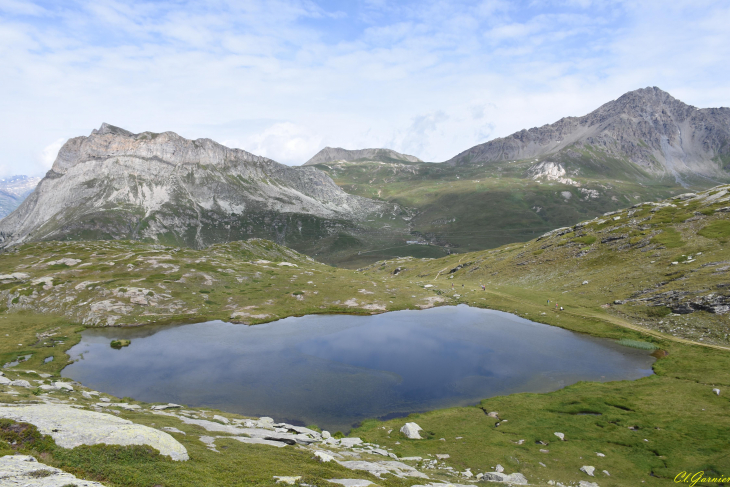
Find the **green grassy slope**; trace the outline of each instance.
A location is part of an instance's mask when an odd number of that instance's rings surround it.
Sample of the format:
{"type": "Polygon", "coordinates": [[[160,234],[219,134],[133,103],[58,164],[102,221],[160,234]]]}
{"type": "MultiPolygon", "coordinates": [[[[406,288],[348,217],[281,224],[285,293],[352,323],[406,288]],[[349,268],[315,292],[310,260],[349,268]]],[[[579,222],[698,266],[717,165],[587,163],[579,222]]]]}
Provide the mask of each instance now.
{"type": "MultiPolygon", "coordinates": [[[[571,150],[571,157],[561,153],[537,159],[453,167],[441,164],[389,164],[376,162],[324,164],[316,166],[327,172],[345,191],[362,196],[394,202],[411,209],[414,215],[410,222],[411,239],[427,242],[432,246],[429,256],[433,257],[497,247],[512,242],[527,241],[551,229],[572,224],[643,201],[654,201],[687,191],[670,178],[652,176],[627,161],[609,157],[598,150],[588,153],[589,148],[580,153],[571,150]],[[530,177],[530,169],[544,160],[561,163],[575,183],[567,184],[543,178],[536,180],[530,177]]],[[[341,266],[353,267],[384,258],[407,255],[421,256],[424,251],[413,246],[404,249],[404,236],[380,235],[380,248],[363,248],[360,255],[338,256],[334,262],[341,266]]],[[[707,188],[711,181],[692,181],[698,189],[707,188]]]]}
{"type": "MultiPolygon", "coordinates": [[[[340,312],[368,313],[430,305],[463,303],[507,311],[537,321],[584,333],[656,348],[655,375],[635,381],[580,383],[556,392],[487,398],[476,406],[439,410],[383,422],[368,421],[350,434],[387,447],[399,456],[451,455],[442,463],[460,471],[487,472],[500,463],[507,472],[523,472],[533,486],[594,480],[599,486],[668,485],[682,471],[727,476],[730,469],[727,438],[730,433],[730,328],[724,306],[730,267],[729,187],[719,187],[692,197],[680,197],[657,204],[644,204],[530,240],[493,249],[433,259],[397,258],[352,271],[320,264],[290,250],[265,241],[225,244],[198,251],[124,242],[55,243],[33,244],[0,256],[0,273],[25,272],[29,277],[1,285],[0,294],[5,310],[0,313],[0,358],[4,361],[31,354],[27,364],[6,370],[6,375],[34,379],[33,374],[16,371],[21,368],[57,374],[69,358],[63,352],[75,343],[93,303],[114,299],[133,308],[115,323],[171,322],[221,318],[255,323],[297,314],[340,312]],[[425,431],[425,440],[409,440],[397,431],[407,421],[416,421],[425,431]],[[597,467],[595,479],[579,471],[583,464],[597,467]],[[47,263],[64,257],[80,259],[76,264],[47,263]],[[131,303],[142,288],[147,305],[131,303]],[[57,336],[39,339],[39,333],[53,330],[57,336]],[[53,277],[52,286],[33,279],[53,277]],[[564,432],[566,441],[560,441],[553,433],[564,432]],[[72,298],[66,308],[58,298],[72,298]],[[43,358],[53,355],[55,360],[45,365],[43,358]],[[496,410],[500,419],[485,415],[496,410]]],[[[424,481],[374,477],[315,462],[310,455],[295,449],[270,449],[231,441],[220,454],[205,449],[197,438],[203,432],[170,420],[121,410],[120,415],[144,424],[178,427],[189,434],[177,437],[191,451],[192,462],[172,464],[148,453],[120,449],[49,452],[48,462],[112,485],[199,485],[206,475],[218,485],[269,485],[272,475],[304,475],[306,484],[325,486],[328,478],[367,478],[381,485],[410,485],[424,481]]],[[[33,400],[32,393],[13,397],[0,385],[0,402],[33,400]]],[[[459,482],[443,470],[430,470],[420,461],[421,468],[435,479],[459,482]]],[[[40,454],[31,444],[22,451],[40,454]]],[[[0,444],[0,454],[13,450],[0,444]]]]}

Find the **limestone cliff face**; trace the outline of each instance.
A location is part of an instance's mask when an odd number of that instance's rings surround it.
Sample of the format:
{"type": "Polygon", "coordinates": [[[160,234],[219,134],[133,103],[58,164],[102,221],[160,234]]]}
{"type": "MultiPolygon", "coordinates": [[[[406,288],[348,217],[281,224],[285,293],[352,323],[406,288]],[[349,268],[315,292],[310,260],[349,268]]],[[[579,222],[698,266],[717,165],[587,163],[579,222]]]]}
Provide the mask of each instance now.
{"type": "Polygon", "coordinates": [[[33,240],[130,238],[201,247],[220,242],[261,236],[281,242],[294,238],[312,238],[330,232],[331,228],[354,227],[372,212],[397,211],[394,206],[345,193],[324,173],[314,168],[289,167],[242,150],[228,148],[208,139],[188,140],[172,132],[135,134],[105,123],[89,136],[70,139],[61,149],[51,169],[28,198],[12,213],[0,222],[0,247],[33,240]]]}
{"type": "Polygon", "coordinates": [[[728,177],[726,165],[730,164],[730,108],[717,108],[699,109],[681,102],[655,86],[630,92],[582,117],[566,117],[552,124],[526,130],[470,148],[446,162],[451,165],[531,158],[571,150],[580,150],[589,146],[617,158],[626,159],[650,173],[658,174],[665,173],[681,178],[682,174],[697,174],[712,177],[728,177]]]}
{"type": "Polygon", "coordinates": [[[325,147],[308,161],[302,165],[306,166],[339,161],[370,161],[393,162],[422,162],[420,159],[414,156],[399,153],[390,149],[384,149],[380,148],[372,149],[348,150],[340,148],[325,147]]]}

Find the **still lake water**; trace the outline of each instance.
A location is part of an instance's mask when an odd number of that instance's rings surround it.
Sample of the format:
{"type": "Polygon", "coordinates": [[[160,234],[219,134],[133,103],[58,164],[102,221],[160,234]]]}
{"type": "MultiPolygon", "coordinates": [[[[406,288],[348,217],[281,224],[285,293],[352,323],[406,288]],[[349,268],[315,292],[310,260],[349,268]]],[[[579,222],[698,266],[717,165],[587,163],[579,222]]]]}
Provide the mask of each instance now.
{"type": "Polygon", "coordinates": [[[187,325],[92,329],[83,332],[81,342],[70,350],[71,359],[81,359],[65,368],[62,374],[98,391],[148,402],[171,402],[192,406],[204,406],[251,416],[272,416],[275,420],[295,424],[314,424],[331,431],[348,431],[354,424],[368,418],[387,418],[446,407],[476,404],[483,398],[519,392],[548,392],[583,380],[598,381],[631,380],[650,375],[654,358],[646,351],[620,346],[615,341],[585,336],[506,313],[460,305],[416,311],[399,311],[370,316],[316,315],[288,318],[262,325],[250,326],[214,321],[187,325]],[[112,339],[131,339],[131,345],[117,351],[108,345],[112,339]]]}

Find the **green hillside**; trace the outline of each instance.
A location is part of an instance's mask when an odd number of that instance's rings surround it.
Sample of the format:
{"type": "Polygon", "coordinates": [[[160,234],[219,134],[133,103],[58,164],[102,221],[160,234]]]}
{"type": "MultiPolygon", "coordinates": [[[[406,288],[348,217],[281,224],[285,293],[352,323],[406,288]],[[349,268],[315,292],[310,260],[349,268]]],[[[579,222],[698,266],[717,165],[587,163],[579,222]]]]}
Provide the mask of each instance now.
{"type": "MultiPolygon", "coordinates": [[[[327,266],[272,242],[257,240],[216,245],[202,251],[123,241],[35,243],[0,255],[0,332],[9,338],[0,342],[0,358],[4,362],[30,356],[20,365],[2,370],[9,379],[38,380],[43,372],[56,379],[69,358],[64,352],[78,341],[78,333],[90,325],[190,322],[217,319],[254,324],[294,315],[317,313],[368,313],[451,304],[465,304],[507,311],[537,321],[655,351],[654,375],[639,380],[604,383],[582,382],[552,393],[512,395],[485,399],[475,406],[433,411],[383,422],[367,421],[349,434],[388,449],[400,458],[448,454],[440,469],[430,469],[427,461],[409,461],[435,481],[468,483],[457,471],[490,472],[499,463],[508,472],[522,472],[532,485],[576,484],[588,480],[604,487],[633,485],[666,486],[681,472],[704,472],[709,476],[728,475],[727,438],[730,433],[730,347],[728,317],[730,254],[729,185],[696,194],[686,194],[658,203],[643,203],[523,242],[436,259],[404,257],[371,264],[356,271],[327,266]],[[398,430],[407,421],[415,421],[426,431],[426,440],[407,440],[398,430]],[[595,466],[595,478],[580,471],[583,465],[595,466]],[[560,441],[554,433],[563,432],[566,441],[560,441]]],[[[17,442],[10,436],[11,423],[0,425],[0,455],[15,452],[43,455],[44,462],[112,486],[135,485],[193,486],[212,481],[217,485],[271,485],[273,475],[302,475],[305,484],[325,486],[329,478],[362,478],[384,486],[423,485],[424,479],[373,476],[312,459],[312,450],[295,447],[277,448],[220,440],[225,449],[211,452],[198,438],[206,433],[196,426],[149,412],[149,405],[125,398],[143,409],[137,411],[117,410],[120,417],[155,427],[174,427],[187,434],[175,436],[191,453],[190,462],[170,462],[151,451],[118,447],[65,449],[36,441],[17,442]]],[[[0,384],[0,403],[46,400],[69,401],[82,408],[92,406],[79,387],[74,392],[29,390],[0,384]]],[[[232,419],[241,417],[224,412],[214,412],[232,419]]]]}
{"type": "MultiPolygon", "coordinates": [[[[327,172],[339,186],[349,193],[396,203],[411,210],[410,236],[380,234],[369,243],[381,243],[380,248],[361,246],[359,254],[332,259],[339,265],[353,267],[377,260],[397,256],[434,257],[498,247],[513,242],[528,241],[551,229],[574,224],[643,201],[655,201],[688,191],[669,177],[662,178],[652,177],[627,161],[619,160],[596,152],[569,156],[562,154],[537,159],[457,166],[428,163],[415,164],[353,163],[320,164],[315,166],[327,172]],[[533,179],[529,171],[544,160],[560,164],[565,168],[570,184],[544,178],[533,179]],[[430,244],[427,250],[414,245],[404,246],[408,238],[430,244]]],[[[713,182],[699,179],[692,182],[696,188],[705,189],[713,182]]]]}

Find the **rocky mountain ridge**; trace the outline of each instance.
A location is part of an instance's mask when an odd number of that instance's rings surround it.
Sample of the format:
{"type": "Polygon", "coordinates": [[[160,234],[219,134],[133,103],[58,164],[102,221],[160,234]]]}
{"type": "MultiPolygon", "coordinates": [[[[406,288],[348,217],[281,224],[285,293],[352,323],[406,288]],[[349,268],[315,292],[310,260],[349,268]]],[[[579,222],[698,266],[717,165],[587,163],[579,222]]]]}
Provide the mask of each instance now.
{"type": "Polygon", "coordinates": [[[414,156],[400,153],[390,149],[378,148],[369,149],[349,150],[341,148],[325,147],[309,160],[302,165],[306,166],[334,162],[374,161],[385,162],[404,162],[417,163],[424,161],[414,156]]]}
{"type": "Polygon", "coordinates": [[[446,161],[450,166],[524,159],[554,154],[577,158],[584,150],[597,151],[614,158],[629,161],[651,175],[669,175],[681,183],[684,175],[695,174],[702,177],[728,179],[730,163],[730,107],[700,109],[683,103],[655,86],[629,92],[582,117],[566,117],[552,124],[525,130],[475,146],[446,161]]]}
{"type": "Polygon", "coordinates": [[[208,139],[188,140],[172,132],[135,134],[106,123],[86,137],[72,138],[62,147],[54,164],[33,193],[11,214],[0,222],[0,247],[28,241],[48,240],[128,238],[167,242],[201,248],[213,243],[257,237],[264,237],[296,247],[295,241],[302,243],[345,230],[353,231],[371,213],[398,212],[396,206],[344,193],[325,173],[313,168],[290,167],[239,149],[231,149],[208,139]]]}

